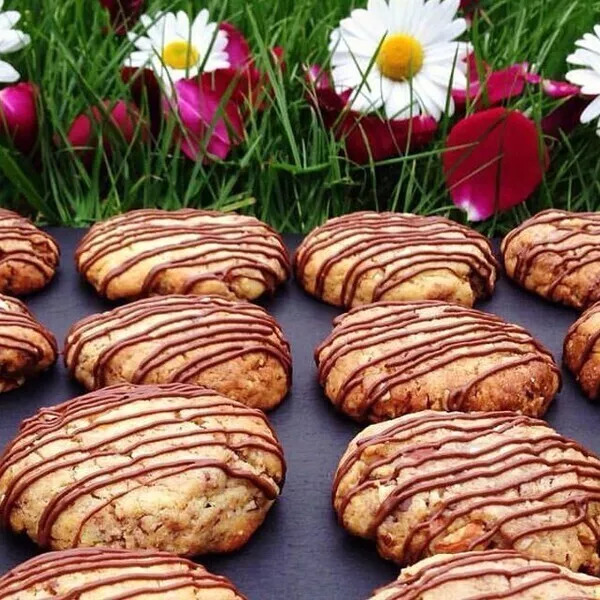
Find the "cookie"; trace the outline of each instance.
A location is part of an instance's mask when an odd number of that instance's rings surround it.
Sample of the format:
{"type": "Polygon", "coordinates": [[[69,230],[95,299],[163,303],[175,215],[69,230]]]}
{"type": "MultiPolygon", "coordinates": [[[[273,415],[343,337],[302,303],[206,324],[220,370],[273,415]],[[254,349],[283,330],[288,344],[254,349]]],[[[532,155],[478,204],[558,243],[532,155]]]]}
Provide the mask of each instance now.
{"type": "Polygon", "coordinates": [[[29,294],[40,290],[46,286],[53,277],[58,266],[60,252],[56,241],[49,235],[39,229],[27,219],[14,212],[4,209],[0,209],[0,293],[19,296],[29,294]]]}
{"type": "Polygon", "coordinates": [[[552,209],[538,214],[511,232],[503,241],[501,248],[507,275],[521,286],[551,301],[564,304],[583,310],[600,300],[600,213],[575,213],[552,209]]]}
{"type": "Polygon", "coordinates": [[[353,534],[376,541],[380,555],[407,566],[431,555],[498,549],[512,549],[534,559],[547,560],[574,570],[596,574],[600,573],[600,460],[573,441],[561,436],[542,421],[514,413],[444,413],[425,411],[367,428],[352,441],[339,466],[334,483],[334,505],[342,525],[353,534]]]}
{"type": "Polygon", "coordinates": [[[289,277],[290,266],[287,251],[280,236],[268,226],[255,218],[231,213],[189,209],[170,211],[150,209],[129,212],[93,226],[80,243],[76,252],[77,269],[103,297],[113,300],[129,300],[152,295],[184,294],[217,295],[232,299],[254,300],[267,292],[272,292],[289,277]]]}
{"type": "Polygon", "coordinates": [[[282,449],[264,414],[205,388],[179,384],[140,386],[125,384],[99,390],[54,407],[41,409],[35,416],[25,421],[0,460],[0,515],[5,526],[25,534],[43,548],[108,547],[128,549],[153,549],[186,555],[233,551],[243,546],[262,523],[282,488],[285,466],[282,449]]]}
{"type": "Polygon", "coordinates": [[[327,396],[339,410],[359,421],[380,421],[420,410],[463,411],[511,410],[534,416],[542,416],[561,385],[561,374],[550,353],[526,331],[517,325],[508,324],[498,317],[469,308],[435,301],[415,302],[383,302],[356,308],[334,320],[334,331],[315,352],[320,382],[327,396]]]}
{"type": "Polygon", "coordinates": [[[32,559],[19,566],[0,578],[0,600],[36,600],[44,598],[99,600],[149,599],[156,598],[163,600],[245,600],[228,579],[209,573],[205,568],[192,562],[166,553],[117,550],[88,548],[49,553],[32,559]]]}
{"type": "Polygon", "coordinates": [[[295,254],[295,266],[297,279],[306,291],[327,303],[348,308],[385,300],[443,300],[471,307],[478,300],[489,297],[494,290],[497,276],[497,265],[489,241],[477,232],[442,217],[426,217],[409,214],[359,212],[330,220],[307,236],[295,254]]]}
{"type": "Polygon", "coordinates": [[[371,600],[438,600],[442,599],[463,600],[592,600],[600,598],[600,579],[582,574],[578,574],[548,562],[532,560],[512,551],[497,550],[488,552],[474,552],[457,555],[441,555],[427,559],[409,568],[404,569],[397,581],[377,591],[371,600]]]}
{"type": "Polygon", "coordinates": [[[28,377],[32,377],[46,370],[55,363],[57,356],[57,343],[52,333],[36,320],[34,316],[20,300],[0,294],[0,392],[6,392],[22,386],[28,377]]]}
{"type": "Polygon", "coordinates": [[[235,302],[215,297],[179,296],[175,295],[140,300],[105,313],[93,315],[75,324],[67,337],[64,353],[66,364],[74,377],[90,390],[121,382],[141,384],[178,382],[204,385],[251,406],[266,410],[276,407],[288,392],[291,379],[291,358],[289,346],[275,320],[261,308],[246,302],[235,302]]]}
{"type": "Polygon", "coordinates": [[[565,339],[563,356],[565,364],[575,376],[586,395],[593,399],[600,399],[600,302],[586,311],[569,329],[565,339]]]}

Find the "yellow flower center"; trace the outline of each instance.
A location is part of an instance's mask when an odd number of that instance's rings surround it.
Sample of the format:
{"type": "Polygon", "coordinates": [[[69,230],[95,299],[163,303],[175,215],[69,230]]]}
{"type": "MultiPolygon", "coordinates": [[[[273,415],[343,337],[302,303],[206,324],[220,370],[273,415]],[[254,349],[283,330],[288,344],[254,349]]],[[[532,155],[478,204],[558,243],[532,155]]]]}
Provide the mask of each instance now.
{"type": "Polygon", "coordinates": [[[182,40],[177,40],[167,44],[163,49],[162,55],[162,59],[165,64],[172,68],[181,70],[186,69],[198,64],[200,56],[196,48],[191,44],[182,40]]]}
{"type": "Polygon", "coordinates": [[[420,71],[423,65],[424,57],[424,53],[422,45],[414,37],[404,34],[394,34],[386,37],[381,46],[376,60],[381,73],[388,78],[397,81],[402,81],[410,79],[420,71]]]}

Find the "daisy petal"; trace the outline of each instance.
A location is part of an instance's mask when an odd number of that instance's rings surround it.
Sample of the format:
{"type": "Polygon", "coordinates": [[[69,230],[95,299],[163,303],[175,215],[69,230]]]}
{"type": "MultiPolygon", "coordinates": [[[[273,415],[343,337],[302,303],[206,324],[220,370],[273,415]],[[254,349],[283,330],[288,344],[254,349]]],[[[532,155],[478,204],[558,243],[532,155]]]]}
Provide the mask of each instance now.
{"type": "Polygon", "coordinates": [[[581,122],[584,124],[588,123],[600,116],[600,95],[592,102],[586,108],[581,115],[581,122]]]}
{"type": "Polygon", "coordinates": [[[19,30],[5,30],[0,32],[0,53],[12,53],[20,50],[30,44],[30,36],[19,30]]]}
{"type": "Polygon", "coordinates": [[[10,29],[14,27],[19,21],[22,15],[17,11],[7,11],[0,13],[0,29],[10,29]]]}
{"type": "Polygon", "coordinates": [[[0,82],[7,83],[12,83],[17,81],[20,79],[20,75],[18,71],[8,63],[0,60],[0,82]]]}

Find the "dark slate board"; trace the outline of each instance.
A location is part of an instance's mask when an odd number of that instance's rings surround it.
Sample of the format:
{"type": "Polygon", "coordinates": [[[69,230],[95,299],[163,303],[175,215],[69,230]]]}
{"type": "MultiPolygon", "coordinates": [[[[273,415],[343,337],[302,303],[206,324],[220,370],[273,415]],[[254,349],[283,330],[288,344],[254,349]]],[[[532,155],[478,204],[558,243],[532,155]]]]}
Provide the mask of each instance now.
{"type": "MultiPolygon", "coordinates": [[[[316,379],[313,349],[330,332],[332,318],[341,312],[306,295],[294,282],[290,282],[275,296],[263,304],[281,323],[292,346],[294,362],[294,383],[292,391],[281,407],[270,415],[285,449],[289,472],[283,495],[269,514],[264,525],[244,549],[229,556],[206,557],[201,561],[213,571],[230,577],[250,600],[315,600],[320,599],[365,600],[375,588],[397,577],[398,568],[379,558],[373,545],[351,537],[337,525],[331,506],[330,493],[332,476],[342,453],[350,440],[359,430],[358,426],[335,411],[323,395],[316,379]]],[[[62,265],[56,278],[45,292],[25,299],[28,305],[42,322],[54,332],[61,346],[70,324],[86,315],[110,308],[109,304],[99,299],[88,285],[81,281],[74,268],[73,250],[84,231],[61,229],[49,229],[59,241],[62,249],[62,265]]],[[[493,300],[479,306],[527,328],[552,350],[557,360],[561,361],[563,339],[567,329],[577,316],[575,311],[552,305],[518,288],[502,278],[493,300]]],[[[13,436],[21,420],[33,414],[38,407],[56,404],[84,392],[79,385],[71,382],[61,362],[49,373],[23,387],[0,398],[0,445],[5,445],[13,436]]],[[[575,438],[600,453],[600,409],[582,396],[570,375],[565,373],[563,390],[548,413],[548,421],[562,433],[575,438]]],[[[0,538],[0,569],[2,573],[34,555],[37,549],[27,539],[4,532],[0,538]]],[[[291,250],[298,244],[300,236],[286,236],[291,250]]]]}

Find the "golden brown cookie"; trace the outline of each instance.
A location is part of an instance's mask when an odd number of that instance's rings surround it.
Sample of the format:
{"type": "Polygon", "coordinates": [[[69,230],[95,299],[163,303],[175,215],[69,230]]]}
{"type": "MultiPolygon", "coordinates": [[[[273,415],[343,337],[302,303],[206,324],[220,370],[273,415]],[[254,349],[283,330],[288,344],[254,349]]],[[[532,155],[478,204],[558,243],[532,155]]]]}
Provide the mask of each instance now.
{"type": "Polygon", "coordinates": [[[563,357],[566,365],[576,377],[586,395],[593,399],[600,399],[600,302],[586,311],[570,328],[565,339],[563,357]]]}
{"type": "Polygon", "coordinates": [[[600,300],[600,213],[575,213],[553,209],[538,214],[514,230],[502,241],[502,253],[507,274],[521,286],[549,300],[581,309],[585,309],[600,300]]]}
{"type": "Polygon", "coordinates": [[[357,308],[335,319],[333,332],[315,352],[320,382],[329,398],[341,411],[358,420],[369,420],[375,422],[426,409],[453,411],[511,410],[534,416],[542,416],[561,385],[561,376],[551,354],[523,328],[505,322],[497,316],[457,305],[433,301],[415,302],[383,302],[357,308]]]}
{"type": "Polygon", "coordinates": [[[144,383],[184,382],[207,386],[249,406],[268,410],[278,405],[287,393],[291,379],[291,358],[289,346],[278,324],[261,308],[246,302],[234,302],[217,297],[179,296],[174,295],[140,300],[105,313],[93,315],[75,324],[67,337],[64,354],[66,364],[76,379],[90,390],[121,382],[144,383]]]}
{"type": "Polygon", "coordinates": [[[244,600],[244,598],[226,578],[211,574],[203,567],[190,561],[166,553],[100,549],[77,549],[50,553],[34,558],[19,566],[0,578],[0,600],[37,600],[54,598],[64,600],[84,599],[89,600],[139,600],[143,599],[178,600],[244,600]]]}
{"type": "Polygon", "coordinates": [[[143,386],[124,384],[103,389],[50,408],[44,408],[23,423],[16,438],[6,449],[0,461],[0,514],[4,524],[19,533],[25,533],[43,548],[104,547],[163,550],[183,555],[233,551],[243,546],[261,524],[281,490],[285,469],[282,449],[264,414],[205,388],[178,384],[143,386]]]}
{"type": "Polygon", "coordinates": [[[573,441],[562,437],[542,421],[513,413],[444,413],[425,411],[368,427],[353,440],[341,461],[334,481],[334,505],[342,525],[353,534],[376,541],[380,554],[405,566],[432,555],[496,549],[513,549],[533,558],[557,563],[573,570],[596,574],[600,573],[600,460],[573,441]]]}
{"type": "Polygon", "coordinates": [[[280,235],[268,226],[255,218],[236,214],[192,209],[171,211],[149,209],[129,212],[93,226],[77,247],[76,260],[78,270],[95,288],[100,294],[112,300],[123,299],[129,300],[152,295],[184,294],[217,295],[229,298],[254,300],[266,292],[271,292],[287,279],[290,270],[289,257],[280,235]]]}
{"type": "Polygon", "coordinates": [[[474,552],[457,555],[440,555],[426,559],[411,567],[404,569],[397,581],[377,591],[371,600],[594,600],[600,598],[600,579],[586,575],[574,573],[564,568],[548,562],[529,559],[518,553],[502,550],[483,552],[474,552]]]}
{"type": "Polygon", "coordinates": [[[296,277],[307,292],[331,304],[348,308],[384,300],[443,300],[471,307],[477,300],[489,297],[494,289],[497,276],[497,265],[489,241],[479,233],[442,217],[424,217],[410,214],[359,212],[330,220],[307,236],[297,251],[295,258],[296,277]]]}
{"type": "Polygon", "coordinates": [[[59,262],[60,251],[56,241],[49,235],[39,229],[28,220],[14,212],[4,209],[0,209],[0,293],[15,295],[23,295],[38,291],[45,287],[53,277],[59,262]]]}
{"type": "Polygon", "coordinates": [[[32,377],[48,369],[57,360],[57,344],[53,334],[37,321],[33,315],[21,301],[11,297],[0,294],[0,392],[10,391],[21,386],[27,378],[32,377]]]}

